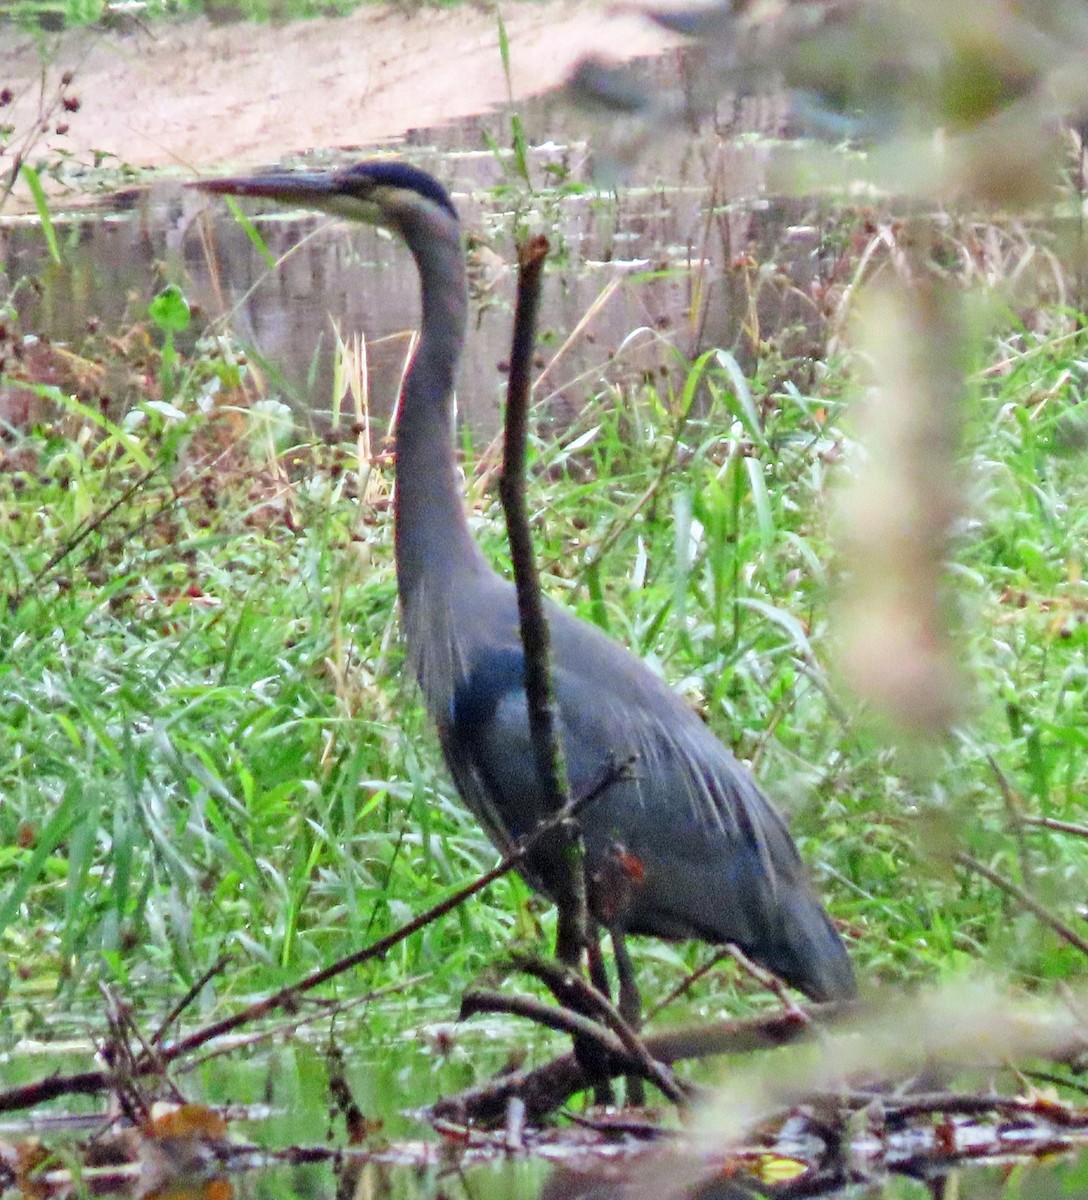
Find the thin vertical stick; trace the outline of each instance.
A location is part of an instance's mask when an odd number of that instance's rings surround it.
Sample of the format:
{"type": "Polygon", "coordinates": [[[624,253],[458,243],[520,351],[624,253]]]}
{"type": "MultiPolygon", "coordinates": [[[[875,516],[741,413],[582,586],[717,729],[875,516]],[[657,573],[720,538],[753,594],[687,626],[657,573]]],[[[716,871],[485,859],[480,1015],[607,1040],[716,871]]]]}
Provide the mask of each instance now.
{"type": "MultiPolygon", "coordinates": [[[[558,811],[567,803],[569,791],[566,764],[559,733],[551,669],[549,629],[543,607],[525,499],[529,401],[537,315],[544,261],[550,245],[545,237],[537,235],[519,248],[519,278],[507,396],[503,467],[498,487],[505,514],[516,588],[525,665],[524,678],[531,738],[537,773],[550,794],[549,811],[558,811]]],[[[567,829],[566,857],[569,866],[565,900],[559,904],[558,956],[569,965],[576,965],[588,938],[583,853],[576,826],[567,829]]]]}

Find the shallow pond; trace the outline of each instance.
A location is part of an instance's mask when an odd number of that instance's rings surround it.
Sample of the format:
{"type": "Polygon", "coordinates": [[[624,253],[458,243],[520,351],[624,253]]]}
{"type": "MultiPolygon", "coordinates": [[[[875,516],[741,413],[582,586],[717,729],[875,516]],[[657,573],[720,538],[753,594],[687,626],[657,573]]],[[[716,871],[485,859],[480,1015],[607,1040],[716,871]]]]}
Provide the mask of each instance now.
{"type": "MultiPolygon", "coordinates": [[[[497,428],[510,335],[516,238],[525,232],[545,232],[552,244],[541,308],[536,395],[548,417],[563,423],[606,388],[646,378],[683,377],[686,362],[708,346],[732,348],[744,363],[752,343],[777,339],[788,356],[822,348],[824,280],[840,260],[813,219],[813,202],[759,197],[768,147],[753,138],[665,138],[638,173],[645,182],[614,193],[595,190],[586,143],[555,135],[555,102],[538,101],[518,118],[542,137],[528,157],[536,192],[512,177],[513,156],[483,146],[509,145],[511,114],[499,113],[413,136],[397,147],[404,158],[434,173],[450,187],[467,230],[475,312],[459,388],[460,409],[473,430],[488,435],[497,428]]],[[[200,315],[192,330],[228,326],[253,349],[269,393],[284,398],[303,423],[322,431],[340,398],[333,398],[335,334],[364,336],[370,413],[383,420],[391,409],[418,314],[416,273],[404,248],[386,234],[296,212],[246,206],[277,264],[273,270],[223,203],[164,180],[86,208],[55,213],[62,261],[50,262],[37,222],[25,217],[0,223],[0,263],[9,281],[35,280],[20,291],[21,327],[55,341],[78,343],[89,325],[117,332],[146,317],[147,303],[166,282],[176,282],[200,315]]],[[[307,155],[306,165],[339,165],[364,155],[307,155]]],[[[8,396],[5,419],[25,420],[8,396]]]]}
{"type": "MultiPolygon", "coordinates": [[[[759,196],[766,150],[757,140],[704,138],[657,148],[657,163],[641,176],[655,181],[614,194],[592,190],[585,145],[568,137],[535,146],[528,162],[538,192],[509,177],[511,156],[480,148],[486,137],[506,145],[511,114],[499,114],[405,140],[399,151],[450,185],[470,235],[476,317],[462,374],[461,409],[473,430],[486,437],[496,429],[509,339],[515,236],[525,230],[546,232],[553,245],[542,309],[537,396],[549,418],[562,423],[608,386],[684,375],[686,361],[708,346],[730,347],[743,364],[753,343],[778,342],[789,357],[822,354],[826,290],[845,261],[841,238],[829,245],[813,202],[759,196]]],[[[387,419],[417,317],[416,277],[404,249],[384,235],[294,213],[259,214],[254,220],[278,265],[272,270],[225,205],[164,181],[93,208],[56,215],[62,262],[49,262],[39,228],[24,219],[0,225],[0,260],[10,283],[33,277],[21,315],[22,328],[54,341],[78,342],[90,322],[118,332],[145,318],[149,301],[168,282],[176,282],[200,313],[202,329],[228,325],[248,343],[270,391],[288,401],[302,428],[325,429],[340,398],[333,395],[334,330],[365,333],[369,413],[387,419]]],[[[511,1045],[543,1058],[561,1043],[502,1019],[453,1025],[453,1001],[430,1007],[377,1003],[335,1026],[345,1083],[364,1120],[378,1125],[370,1160],[296,1161],[230,1177],[242,1195],[336,1196],[611,1197],[635,1183],[633,1194],[661,1195],[692,1181],[704,1196],[735,1196],[734,1182],[701,1169],[692,1180],[667,1150],[638,1148],[621,1129],[607,1146],[588,1149],[573,1136],[553,1147],[441,1144],[410,1112],[504,1068],[511,1045]]],[[[188,1097],[228,1106],[230,1136],[269,1148],[308,1147],[315,1158],[346,1141],[344,1107],[331,1098],[329,1059],[324,1039],[286,1028],[265,1041],[208,1059],[178,1081],[188,1097]]],[[[0,1063],[0,1087],[90,1067],[93,1048],[87,1042],[32,1047],[25,1042],[0,1063]]],[[[0,1142],[61,1135],[56,1123],[13,1119],[0,1128],[0,1142]]],[[[991,1194],[1001,1186],[997,1173],[980,1172],[957,1183],[959,1194],[991,1194]]],[[[887,1194],[930,1194],[919,1184],[896,1182],[887,1194]]],[[[71,1106],[103,1121],[97,1098],[71,1106]]],[[[124,1180],[106,1178],[91,1191],[125,1191],[124,1180]]],[[[126,1190],[158,1191],[137,1174],[126,1190]]],[[[34,414],[9,408],[0,417],[21,422],[34,414]]]]}

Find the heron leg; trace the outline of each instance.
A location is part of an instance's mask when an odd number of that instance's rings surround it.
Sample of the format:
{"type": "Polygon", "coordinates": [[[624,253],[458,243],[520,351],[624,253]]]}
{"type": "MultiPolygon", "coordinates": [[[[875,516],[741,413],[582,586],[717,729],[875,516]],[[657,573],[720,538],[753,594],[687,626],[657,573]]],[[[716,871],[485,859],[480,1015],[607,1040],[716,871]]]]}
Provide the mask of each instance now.
{"type": "MultiPolygon", "coordinates": [[[[594,922],[587,931],[586,943],[590,980],[594,987],[606,997],[610,996],[610,984],[605,967],[601,946],[599,929],[594,922]]],[[[589,1047],[575,1039],[575,1054],[583,1068],[590,1072],[600,1068],[600,1057],[595,1047],[589,1047]]],[[[594,1104],[601,1106],[612,1105],[615,1101],[615,1095],[610,1080],[605,1078],[594,1084],[594,1104]]]]}
{"type": "Polygon", "coordinates": [[[641,998],[635,974],[635,969],[622,932],[615,930],[611,932],[619,986],[618,1006],[620,1014],[633,1030],[637,1031],[641,1024],[641,998]]]}
{"type": "MultiPolygon", "coordinates": [[[[630,1027],[637,1032],[641,1023],[641,998],[637,984],[634,966],[621,931],[614,929],[610,931],[616,965],[619,992],[618,1007],[620,1014],[630,1027]]],[[[645,1090],[643,1078],[635,1076],[627,1076],[626,1100],[628,1105],[641,1106],[645,1104],[645,1090]]]]}
{"type": "Polygon", "coordinates": [[[591,937],[588,952],[588,956],[590,980],[596,990],[606,997],[611,997],[611,985],[607,972],[601,948],[599,933],[596,929],[591,937]]]}

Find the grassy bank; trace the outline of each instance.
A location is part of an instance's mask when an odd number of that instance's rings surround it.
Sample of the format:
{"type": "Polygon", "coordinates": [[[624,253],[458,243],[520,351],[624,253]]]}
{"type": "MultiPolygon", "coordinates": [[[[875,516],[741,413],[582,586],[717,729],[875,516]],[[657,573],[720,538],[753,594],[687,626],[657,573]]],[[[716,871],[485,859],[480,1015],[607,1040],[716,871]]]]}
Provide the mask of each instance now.
{"type": "MultiPolygon", "coordinates": [[[[116,983],[136,1001],[178,994],[227,954],[203,1006],[272,988],[388,932],[494,861],[494,853],[458,804],[403,664],[396,626],[388,460],[366,461],[352,438],[284,443],[273,405],[253,401],[251,382],[229,342],[209,341],[190,359],[165,364],[150,348],[132,408],[118,426],[57,390],[58,415],[4,439],[0,487],[7,604],[1,616],[0,909],[5,1036],[48,1025],[63,1010],[93,1002],[98,981],[116,983]]],[[[963,631],[958,649],[973,678],[970,713],[943,748],[930,782],[920,787],[839,681],[829,629],[834,556],[829,528],[832,491],[850,463],[844,362],[796,371],[767,352],[744,395],[726,358],[708,356],[676,395],[645,389],[592,397],[575,427],[537,448],[533,502],[547,590],[661,667],[786,810],[827,903],[845,929],[865,985],[933,980],[964,969],[992,970],[1026,988],[1079,970],[1078,953],[985,881],[952,865],[952,853],[967,849],[1075,925],[1088,848],[1082,839],[1018,821],[1022,816],[1082,820],[1088,769],[1088,598],[1081,575],[1088,527],[1088,490],[1075,431],[1087,338],[1060,314],[988,342],[972,388],[965,462],[972,507],[956,538],[950,578],[963,631]]],[[[425,974],[419,996],[455,998],[510,940],[551,931],[551,915],[512,877],[367,968],[362,989],[425,974]]],[[[465,469],[479,536],[494,560],[505,555],[492,464],[469,459],[465,469]]],[[[639,948],[646,995],[664,995],[707,950],[646,943],[639,948]]],[[[744,1007],[753,986],[723,966],[684,1002],[704,1012],[744,1007]]],[[[103,341],[84,349],[99,366],[117,352],[103,341]]]]}

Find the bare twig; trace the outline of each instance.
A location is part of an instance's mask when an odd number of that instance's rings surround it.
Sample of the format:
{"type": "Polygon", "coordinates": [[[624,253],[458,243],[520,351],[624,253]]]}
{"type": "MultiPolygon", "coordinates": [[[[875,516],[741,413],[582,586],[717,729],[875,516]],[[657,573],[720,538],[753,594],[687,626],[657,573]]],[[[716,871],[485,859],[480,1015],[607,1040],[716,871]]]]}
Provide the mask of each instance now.
{"type": "Polygon", "coordinates": [[[82,542],[101,527],[112,515],[126,503],[158,472],[163,468],[164,463],[157,463],[144,472],[122,492],[120,496],[100,512],[89,515],[39,569],[25,587],[18,588],[8,600],[8,609],[13,612],[19,609],[30,592],[35,589],[52,570],[79,547],[82,542]]]}
{"type": "Polygon", "coordinates": [[[549,987],[560,1004],[599,1019],[616,1035],[633,1065],[634,1072],[653,1083],[670,1101],[681,1106],[686,1104],[688,1098],[669,1070],[653,1058],[645,1044],[607,997],[580,976],[557,963],[528,956],[517,955],[513,961],[518,968],[531,974],[549,987]]]}
{"type": "Polygon", "coordinates": [[[785,984],[772,972],[757,965],[736,945],[730,944],[725,947],[726,954],[736,962],[740,968],[761,986],[775,995],[779,1000],[787,1013],[799,1020],[808,1020],[804,1011],[788,993],[785,984]]]}
{"type": "Polygon", "coordinates": [[[1024,1070],[1023,1075],[1028,1081],[1052,1084],[1075,1091],[1084,1096],[1088,1097],[1088,1087],[1066,1075],[1060,1075],[1056,1073],[1038,1070],[1024,1070]]]}
{"type": "Polygon", "coordinates": [[[223,955],[195,981],[185,994],[171,1009],[151,1038],[151,1045],[159,1046],[166,1034],[186,1009],[199,995],[202,990],[213,978],[221,973],[230,961],[230,955],[223,955]]]}
{"type": "Polygon", "coordinates": [[[724,960],[731,957],[729,946],[717,950],[707,962],[690,973],[663,999],[648,1012],[645,1017],[645,1023],[649,1023],[664,1010],[681,997],[698,981],[704,977],[724,960]]]}
{"type": "Polygon", "coordinates": [[[718,949],[707,962],[688,975],[661,1001],[650,1012],[646,1018],[647,1023],[683,995],[699,980],[706,976],[712,969],[727,959],[731,959],[762,986],[778,997],[787,1013],[794,1017],[805,1018],[804,1010],[790,997],[778,977],[753,963],[739,948],[730,944],[718,949]]]}
{"type": "Polygon", "coordinates": [[[334,1001],[314,1000],[319,1007],[291,1020],[281,1021],[246,1036],[236,1036],[212,1048],[206,1053],[188,1060],[175,1068],[177,1075],[183,1075],[198,1070],[212,1060],[228,1054],[246,1050],[274,1038],[281,1039],[297,1030],[346,1013],[380,999],[409,990],[429,978],[429,974],[421,974],[401,979],[393,983],[344,1000],[334,1001]]]}
{"type": "Polygon", "coordinates": [[[530,728],[537,771],[551,793],[555,807],[561,807],[568,790],[565,761],[559,739],[549,656],[550,638],[540,590],[525,499],[528,428],[528,400],[536,318],[543,265],[548,248],[547,239],[538,236],[519,249],[519,290],[513,337],[506,410],[504,460],[499,491],[505,513],[515,579],[525,661],[524,670],[530,728]]]}
{"type": "Polygon", "coordinates": [[[96,1046],[98,1057],[108,1065],[112,1097],[120,1114],[132,1124],[138,1124],[147,1118],[150,1106],[137,1081],[137,1075],[133,1068],[136,1059],[129,1039],[133,1029],[130,1010],[108,985],[100,982],[99,987],[105,1003],[105,1017],[108,1033],[106,1040],[96,1046]]]}
{"type": "Polygon", "coordinates": [[[89,41],[75,66],[65,69],[58,85],[48,86],[47,64],[43,62],[38,88],[38,114],[26,131],[7,130],[5,151],[10,157],[10,164],[0,180],[0,209],[4,206],[12,193],[22,168],[30,159],[40,138],[48,133],[53,124],[58,111],[68,98],[67,91],[87,57],[97,45],[98,38],[89,41]]]}
{"type": "Polygon", "coordinates": [[[961,851],[956,856],[956,861],[973,872],[979,875],[1014,899],[1024,908],[1029,911],[1066,941],[1088,956],[1088,941],[1024,890],[967,853],[961,851]]]}
{"type": "Polygon", "coordinates": [[[628,1054],[619,1038],[595,1020],[570,1008],[556,1006],[524,994],[500,992],[488,989],[470,989],[464,993],[459,1016],[464,1019],[480,1013],[500,1013],[522,1017],[550,1029],[590,1041],[610,1058],[617,1061],[617,1074],[641,1069],[634,1057],[628,1054]]]}
{"type": "Polygon", "coordinates": [[[1019,820],[1022,825],[1046,829],[1088,839],[1088,826],[1046,817],[1023,816],[1019,820]]]}

